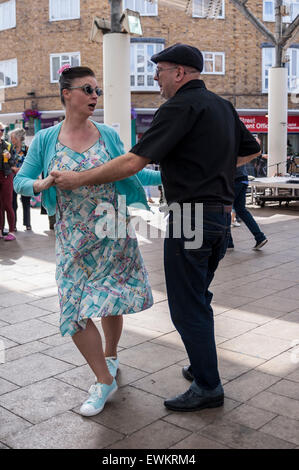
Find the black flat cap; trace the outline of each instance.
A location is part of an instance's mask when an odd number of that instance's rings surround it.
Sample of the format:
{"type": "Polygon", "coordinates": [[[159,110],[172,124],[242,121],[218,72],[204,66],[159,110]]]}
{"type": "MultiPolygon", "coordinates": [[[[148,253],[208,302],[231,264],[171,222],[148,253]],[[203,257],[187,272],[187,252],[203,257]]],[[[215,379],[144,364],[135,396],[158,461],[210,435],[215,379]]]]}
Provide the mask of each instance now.
{"type": "Polygon", "coordinates": [[[152,56],[151,59],[154,63],[163,62],[169,62],[193,67],[199,70],[201,73],[203,69],[203,58],[202,54],[198,48],[185,44],[177,43],[167,48],[152,56]]]}

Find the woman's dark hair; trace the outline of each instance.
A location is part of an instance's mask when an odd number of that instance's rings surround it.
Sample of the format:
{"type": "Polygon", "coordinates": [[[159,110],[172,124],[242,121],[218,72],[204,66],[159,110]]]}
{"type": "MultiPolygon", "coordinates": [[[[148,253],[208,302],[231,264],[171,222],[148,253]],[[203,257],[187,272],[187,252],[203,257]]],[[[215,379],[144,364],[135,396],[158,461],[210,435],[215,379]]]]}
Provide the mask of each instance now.
{"type": "Polygon", "coordinates": [[[73,80],[84,77],[89,76],[95,77],[95,75],[91,68],[80,66],[76,66],[78,67],[72,67],[64,69],[61,74],[59,79],[60,91],[60,96],[62,104],[65,105],[65,101],[62,93],[63,89],[67,89],[71,87],[72,85],[73,80]]]}

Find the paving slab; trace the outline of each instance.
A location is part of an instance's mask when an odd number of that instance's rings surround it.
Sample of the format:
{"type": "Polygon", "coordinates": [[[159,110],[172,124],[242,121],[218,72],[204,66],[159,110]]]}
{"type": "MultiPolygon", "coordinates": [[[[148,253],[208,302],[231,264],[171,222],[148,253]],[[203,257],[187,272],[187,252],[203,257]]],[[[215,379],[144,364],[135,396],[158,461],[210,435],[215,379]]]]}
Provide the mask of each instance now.
{"type": "Polygon", "coordinates": [[[49,335],[57,333],[58,328],[48,325],[41,321],[36,319],[24,321],[23,322],[1,328],[1,334],[10,340],[22,344],[34,341],[49,336],[49,335]]]}
{"type": "Polygon", "coordinates": [[[214,440],[208,439],[196,433],[193,433],[193,434],[179,442],[175,445],[169,448],[172,449],[199,449],[197,450],[205,449],[209,450],[220,449],[229,449],[229,447],[222,444],[214,440]]]}
{"type": "Polygon", "coordinates": [[[8,293],[0,294],[0,306],[3,307],[8,307],[28,303],[38,299],[38,297],[33,295],[29,293],[11,292],[8,293]]]}
{"type": "Polygon", "coordinates": [[[229,339],[236,337],[248,331],[255,329],[257,325],[253,323],[235,319],[230,318],[224,313],[215,318],[215,334],[229,339]]]}
{"type": "Polygon", "coordinates": [[[45,344],[39,341],[33,341],[33,342],[20,345],[12,347],[6,350],[5,355],[5,362],[13,361],[29,356],[34,353],[41,352],[49,347],[45,344]]]}
{"type": "Polygon", "coordinates": [[[260,364],[264,364],[264,359],[259,358],[236,352],[224,349],[223,350],[220,345],[218,349],[218,364],[221,377],[228,380],[232,380],[237,377],[250,370],[256,368],[260,364]]]}
{"type": "Polygon", "coordinates": [[[31,355],[0,365],[0,377],[20,386],[25,386],[33,383],[53,376],[67,370],[71,369],[73,366],[70,364],[53,358],[40,353],[36,353],[31,355]]]}
{"type": "Polygon", "coordinates": [[[39,307],[47,311],[52,312],[58,312],[59,310],[59,303],[58,296],[56,293],[56,295],[49,297],[33,301],[30,302],[30,304],[36,307],[39,307]]]}
{"type": "Polygon", "coordinates": [[[126,434],[130,434],[140,429],[144,430],[144,427],[167,415],[169,411],[164,407],[162,398],[135,388],[131,386],[127,386],[119,389],[101,413],[91,418],[94,421],[121,433],[126,434]]]}
{"type": "Polygon", "coordinates": [[[275,356],[287,350],[291,347],[290,341],[277,338],[269,337],[265,335],[261,335],[251,331],[249,332],[227,341],[221,344],[221,348],[242,353],[256,357],[264,359],[270,359],[275,356]]]}
{"type": "Polygon", "coordinates": [[[67,412],[55,417],[17,433],[6,436],[3,440],[6,444],[15,449],[101,449],[111,445],[114,442],[122,438],[121,434],[104,427],[90,420],[71,412],[67,412]]]}
{"type": "MultiPolygon", "coordinates": [[[[225,415],[227,420],[231,420],[252,429],[259,429],[267,423],[273,420],[277,415],[274,413],[268,411],[255,408],[246,404],[242,404],[225,415]]],[[[276,437],[281,437],[280,435],[276,437]]]]}
{"type": "Polygon", "coordinates": [[[165,368],[153,374],[149,374],[145,377],[132,383],[132,386],[145,391],[159,396],[163,398],[167,398],[172,397],[184,392],[190,385],[182,375],[181,370],[181,366],[175,364],[171,366],[165,368]]]}
{"type": "Polygon", "coordinates": [[[10,435],[9,434],[23,430],[29,427],[33,427],[31,423],[27,421],[13,413],[0,406],[0,420],[1,424],[0,431],[0,438],[3,442],[5,437],[5,436],[10,435]]]}
{"type": "Polygon", "coordinates": [[[287,377],[291,380],[295,380],[296,375],[299,381],[299,362],[295,362],[290,351],[281,354],[269,360],[264,362],[255,369],[259,370],[259,371],[280,377],[287,377]]]}
{"type": "Polygon", "coordinates": [[[120,351],[119,357],[121,362],[129,366],[148,372],[155,372],[179,361],[186,357],[186,353],[182,351],[171,348],[167,348],[158,344],[148,342],[135,346],[134,346],[129,349],[120,351]]]}
{"type": "Polygon", "coordinates": [[[276,414],[295,419],[299,420],[299,401],[288,397],[269,392],[270,391],[264,391],[254,397],[248,401],[248,405],[270,411],[276,414]]]}
{"type": "Polygon", "coordinates": [[[164,449],[169,448],[189,435],[190,432],[179,427],[173,425],[162,420],[156,422],[151,424],[127,437],[110,447],[112,449],[164,449]]]}
{"type": "Polygon", "coordinates": [[[43,351],[44,355],[52,357],[73,365],[80,366],[86,364],[86,360],[85,359],[72,341],[61,345],[52,347],[47,349],[43,351]]]}
{"type": "Polygon", "coordinates": [[[268,388],[268,391],[272,393],[276,393],[276,394],[291,398],[295,400],[299,401],[299,390],[298,383],[289,380],[283,379],[285,380],[281,380],[268,388]]]}
{"type": "Polygon", "coordinates": [[[2,378],[0,378],[0,395],[2,395],[6,393],[19,388],[17,385],[10,382],[2,378]]]}
{"type": "Polygon", "coordinates": [[[260,372],[253,370],[250,371],[231,381],[224,386],[225,395],[233,399],[243,402],[247,401],[254,396],[263,391],[272,387],[270,386],[281,380],[277,377],[273,376],[260,372]]]}
{"type": "Polygon", "coordinates": [[[68,411],[82,403],[87,398],[86,393],[60,381],[53,378],[50,378],[19,389],[0,396],[0,406],[1,406],[21,417],[33,424],[36,424],[56,415],[60,414],[65,411],[68,411]]]}
{"type": "Polygon", "coordinates": [[[295,445],[284,440],[259,431],[254,430],[246,426],[224,419],[218,420],[199,431],[200,434],[210,439],[215,440],[235,449],[291,449],[295,447],[295,445]]]}
{"type": "Polygon", "coordinates": [[[119,342],[119,346],[123,348],[129,348],[137,345],[154,339],[162,336],[164,334],[160,331],[155,331],[148,328],[138,326],[133,323],[135,322],[126,322],[125,318],[123,331],[119,342]]]}
{"type": "Polygon", "coordinates": [[[240,406],[240,402],[235,401],[228,398],[225,398],[223,407],[219,407],[212,409],[206,409],[190,413],[183,413],[175,412],[171,411],[167,416],[162,419],[166,421],[193,432],[197,432],[201,429],[221,418],[235,408],[240,406]]]}
{"type": "Polygon", "coordinates": [[[0,319],[8,323],[9,324],[13,324],[17,323],[36,318],[42,317],[46,315],[45,311],[29,304],[22,304],[0,309],[0,319]]]}
{"type": "Polygon", "coordinates": [[[270,422],[264,425],[261,429],[262,432],[269,434],[273,436],[278,437],[294,444],[299,445],[299,421],[294,419],[288,418],[282,416],[278,416],[270,422]]]}

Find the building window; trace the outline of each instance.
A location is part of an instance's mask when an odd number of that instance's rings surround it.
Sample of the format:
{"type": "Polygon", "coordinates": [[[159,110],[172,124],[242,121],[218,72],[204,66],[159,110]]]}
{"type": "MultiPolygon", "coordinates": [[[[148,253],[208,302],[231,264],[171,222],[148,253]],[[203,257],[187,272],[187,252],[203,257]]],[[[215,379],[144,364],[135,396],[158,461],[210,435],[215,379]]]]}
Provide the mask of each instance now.
{"type": "Polygon", "coordinates": [[[144,42],[140,41],[134,42],[131,39],[130,62],[130,77],[131,91],[159,91],[159,87],[157,83],[154,79],[155,69],[155,64],[150,59],[152,55],[157,53],[164,49],[164,42],[144,42]]]}
{"type": "Polygon", "coordinates": [[[3,3],[0,3],[0,31],[16,27],[16,5],[15,0],[10,0],[3,3]]]}
{"type": "MultiPolygon", "coordinates": [[[[298,92],[299,86],[299,48],[288,48],[286,55],[290,58],[286,65],[288,72],[288,93],[298,92]]],[[[268,93],[269,87],[269,70],[275,63],[275,47],[264,47],[262,50],[262,93],[268,93]]]]}
{"type": "Polygon", "coordinates": [[[49,17],[50,21],[67,20],[76,19],[80,18],[80,0],[49,0],[49,17]]]}
{"type": "MultiPolygon", "coordinates": [[[[283,5],[287,6],[289,13],[290,14],[286,16],[282,16],[283,22],[290,23],[294,20],[299,13],[299,0],[283,0],[283,5]]],[[[263,20],[266,21],[270,21],[274,22],[275,20],[275,4],[274,0],[264,0],[263,3],[263,20]]]]}
{"type": "Polygon", "coordinates": [[[154,1],[150,2],[147,0],[123,0],[123,9],[127,8],[134,11],[139,12],[141,16],[157,16],[158,14],[158,0],[152,0],[154,1]]]}
{"type": "Polygon", "coordinates": [[[210,52],[204,51],[202,52],[204,59],[204,67],[202,73],[205,74],[209,74],[224,75],[225,73],[225,53],[221,52],[210,52]]]}
{"type": "Polygon", "coordinates": [[[67,64],[73,67],[76,66],[80,66],[80,52],[72,52],[72,53],[50,54],[50,75],[51,77],[50,82],[53,83],[57,83],[59,80],[59,76],[58,71],[63,65],[67,65],[67,64]]]}
{"type": "Polygon", "coordinates": [[[223,19],[225,16],[225,5],[224,0],[219,0],[215,5],[215,2],[211,2],[211,0],[193,0],[192,9],[192,16],[202,18],[200,17],[205,17],[208,15],[215,15],[214,17],[218,19],[223,19]]]}
{"type": "Polygon", "coordinates": [[[18,82],[17,71],[17,59],[12,59],[10,60],[0,61],[0,88],[5,88],[17,86],[18,82]]]}

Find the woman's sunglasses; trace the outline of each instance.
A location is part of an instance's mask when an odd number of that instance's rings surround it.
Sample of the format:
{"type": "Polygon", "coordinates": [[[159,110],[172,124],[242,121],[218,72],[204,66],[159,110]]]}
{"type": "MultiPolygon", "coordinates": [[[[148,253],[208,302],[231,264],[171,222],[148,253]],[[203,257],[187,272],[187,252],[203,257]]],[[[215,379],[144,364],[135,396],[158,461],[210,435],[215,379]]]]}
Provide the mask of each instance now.
{"type": "Polygon", "coordinates": [[[87,95],[92,95],[94,91],[97,95],[97,96],[101,96],[103,92],[102,91],[99,87],[94,88],[90,85],[88,84],[86,84],[82,86],[72,87],[67,88],[70,89],[82,89],[83,92],[87,95]]]}

